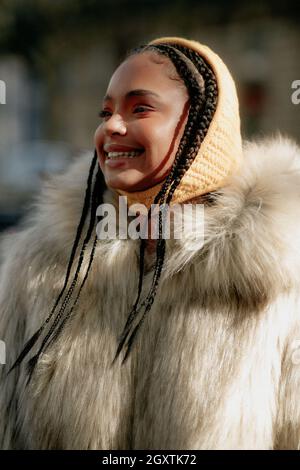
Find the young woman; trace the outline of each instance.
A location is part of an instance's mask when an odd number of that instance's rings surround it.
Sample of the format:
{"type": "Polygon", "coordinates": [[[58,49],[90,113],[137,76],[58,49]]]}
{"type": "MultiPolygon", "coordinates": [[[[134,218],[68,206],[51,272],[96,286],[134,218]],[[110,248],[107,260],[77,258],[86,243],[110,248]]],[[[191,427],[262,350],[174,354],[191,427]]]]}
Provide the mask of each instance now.
{"type": "Polygon", "coordinates": [[[297,449],[300,444],[300,358],[298,352],[300,333],[299,279],[300,275],[300,153],[296,145],[286,139],[278,138],[245,145],[242,150],[237,96],[233,80],[222,60],[208,48],[196,42],[178,38],[161,38],[132,52],[112,75],[104,100],[100,124],[95,134],[95,156],[79,159],[62,175],[54,177],[44,189],[34,209],[16,235],[8,235],[2,243],[3,252],[0,301],[0,338],[6,342],[7,365],[2,367],[0,422],[2,448],[34,449],[297,449]],[[190,204],[204,206],[204,218],[185,217],[182,237],[165,237],[163,211],[153,223],[150,208],[152,202],[176,211],[190,204]],[[128,211],[137,203],[148,208],[140,220],[158,229],[158,239],[120,236],[121,201],[126,197],[128,211]],[[114,208],[117,222],[116,237],[98,237],[102,203],[114,208]]]}

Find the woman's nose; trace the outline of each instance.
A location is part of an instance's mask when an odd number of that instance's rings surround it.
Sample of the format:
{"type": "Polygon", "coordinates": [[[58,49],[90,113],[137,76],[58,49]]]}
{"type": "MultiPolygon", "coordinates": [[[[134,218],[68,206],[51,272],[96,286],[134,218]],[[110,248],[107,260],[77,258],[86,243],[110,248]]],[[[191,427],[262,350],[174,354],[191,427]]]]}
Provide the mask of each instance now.
{"type": "Polygon", "coordinates": [[[108,135],[118,134],[123,135],[125,135],[127,131],[127,128],[125,123],[121,115],[119,114],[113,114],[105,123],[105,131],[106,131],[108,135]]]}

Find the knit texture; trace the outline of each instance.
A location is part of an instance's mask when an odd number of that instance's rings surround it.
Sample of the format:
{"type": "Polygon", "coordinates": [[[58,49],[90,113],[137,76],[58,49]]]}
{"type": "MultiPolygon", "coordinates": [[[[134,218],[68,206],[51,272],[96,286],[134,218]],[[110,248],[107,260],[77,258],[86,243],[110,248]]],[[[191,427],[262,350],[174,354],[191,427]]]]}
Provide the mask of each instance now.
{"type": "MultiPolygon", "coordinates": [[[[219,56],[206,46],[196,41],[175,37],[166,37],[151,41],[150,44],[169,43],[181,45],[197,51],[210,66],[216,77],[218,89],[218,97],[216,110],[212,121],[195,159],[184,175],[172,198],[171,205],[177,203],[183,203],[219,188],[225,186],[229,176],[239,168],[242,160],[242,145],[240,127],[239,106],[235,84],[228,69],[219,56]]],[[[149,208],[159,190],[164,182],[160,183],[144,191],[132,192],[117,190],[118,194],[127,196],[128,207],[135,203],[142,203],[149,208]]]]}

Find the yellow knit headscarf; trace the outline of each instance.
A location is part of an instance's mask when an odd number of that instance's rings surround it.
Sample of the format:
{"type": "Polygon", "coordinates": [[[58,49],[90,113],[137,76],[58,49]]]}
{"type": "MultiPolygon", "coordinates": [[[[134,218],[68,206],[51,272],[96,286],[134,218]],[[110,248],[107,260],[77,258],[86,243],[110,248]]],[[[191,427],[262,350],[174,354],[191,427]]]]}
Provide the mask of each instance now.
{"type": "MultiPolygon", "coordinates": [[[[242,145],[240,127],[239,107],[235,85],[230,72],[219,56],[206,46],[196,41],[175,37],[166,37],[153,40],[149,44],[169,43],[181,45],[194,50],[200,54],[211,67],[215,75],[218,89],[218,97],[216,110],[206,135],[193,162],[184,175],[173,195],[171,205],[177,203],[183,203],[224,186],[229,176],[239,167],[242,157],[242,145]]],[[[147,190],[132,192],[117,190],[118,195],[126,195],[129,208],[133,203],[141,203],[149,208],[162,186],[163,181],[147,190]]]]}

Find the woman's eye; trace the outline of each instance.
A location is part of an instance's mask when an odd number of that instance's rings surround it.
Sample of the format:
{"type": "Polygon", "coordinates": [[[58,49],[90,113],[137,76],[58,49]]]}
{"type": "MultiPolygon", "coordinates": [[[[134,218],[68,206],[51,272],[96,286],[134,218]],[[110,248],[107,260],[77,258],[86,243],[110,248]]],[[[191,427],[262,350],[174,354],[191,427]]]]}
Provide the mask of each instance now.
{"type": "Polygon", "coordinates": [[[148,111],[150,111],[150,107],[149,106],[145,106],[141,105],[140,106],[136,106],[134,109],[134,113],[140,113],[148,111]]]}
{"type": "Polygon", "coordinates": [[[98,114],[99,117],[102,118],[106,118],[110,116],[112,114],[109,111],[105,110],[101,110],[98,114]]]}

